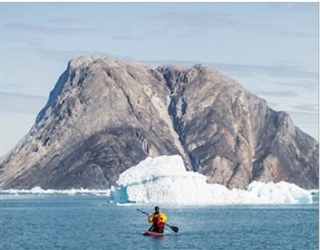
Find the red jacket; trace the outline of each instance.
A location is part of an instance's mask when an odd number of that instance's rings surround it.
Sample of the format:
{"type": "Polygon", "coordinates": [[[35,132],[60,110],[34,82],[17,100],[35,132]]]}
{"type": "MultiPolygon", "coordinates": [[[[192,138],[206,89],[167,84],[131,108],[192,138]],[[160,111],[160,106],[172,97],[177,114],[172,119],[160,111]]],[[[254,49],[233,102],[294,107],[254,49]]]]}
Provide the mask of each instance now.
{"type": "Polygon", "coordinates": [[[154,225],[158,228],[162,228],[164,227],[164,223],[167,221],[167,217],[164,213],[160,212],[159,214],[153,214],[149,215],[148,221],[151,223],[152,221],[154,225]]]}

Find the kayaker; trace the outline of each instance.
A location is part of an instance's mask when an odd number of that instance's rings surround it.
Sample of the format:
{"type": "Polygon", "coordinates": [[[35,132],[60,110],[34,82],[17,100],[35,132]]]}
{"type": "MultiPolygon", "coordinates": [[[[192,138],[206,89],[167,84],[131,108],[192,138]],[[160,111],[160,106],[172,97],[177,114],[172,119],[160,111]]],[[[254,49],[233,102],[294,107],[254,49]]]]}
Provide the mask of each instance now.
{"type": "Polygon", "coordinates": [[[167,216],[162,212],[161,212],[159,207],[157,206],[155,207],[155,211],[154,213],[149,215],[148,218],[149,223],[153,223],[149,230],[150,231],[162,233],[164,232],[164,224],[167,220],[167,216]]]}

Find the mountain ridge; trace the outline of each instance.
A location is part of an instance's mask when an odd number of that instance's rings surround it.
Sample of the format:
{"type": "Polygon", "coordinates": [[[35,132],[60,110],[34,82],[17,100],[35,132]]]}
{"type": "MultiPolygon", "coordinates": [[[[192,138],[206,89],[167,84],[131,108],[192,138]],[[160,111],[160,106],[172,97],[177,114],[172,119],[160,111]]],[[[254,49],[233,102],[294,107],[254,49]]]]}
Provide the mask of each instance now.
{"type": "Polygon", "coordinates": [[[317,188],[319,172],[318,167],[318,142],[295,126],[287,112],[277,112],[269,108],[266,101],[252,94],[238,83],[217,71],[198,64],[192,67],[166,65],[154,67],[100,55],[96,56],[81,57],[69,61],[67,69],[62,73],[45,106],[39,113],[34,125],[18,146],[2,161],[0,168],[0,188],[31,188],[36,185],[45,188],[65,189],[70,188],[108,188],[115,183],[120,173],[149,156],[180,154],[188,170],[199,172],[207,176],[208,182],[221,184],[231,188],[244,188],[254,180],[278,182],[282,180],[294,183],[304,188],[317,188]]]}

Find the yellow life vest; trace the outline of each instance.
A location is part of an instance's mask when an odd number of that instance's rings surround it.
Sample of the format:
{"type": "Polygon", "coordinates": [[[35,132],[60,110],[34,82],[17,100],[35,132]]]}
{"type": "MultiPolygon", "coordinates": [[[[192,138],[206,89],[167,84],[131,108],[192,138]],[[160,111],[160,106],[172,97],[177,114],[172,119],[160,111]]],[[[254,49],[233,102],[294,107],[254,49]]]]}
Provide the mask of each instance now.
{"type": "Polygon", "coordinates": [[[164,213],[160,212],[158,213],[160,214],[150,214],[148,217],[149,224],[150,223],[152,223],[156,215],[158,218],[158,216],[160,217],[160,221],[164,223],[167,221],[167,217],[164,213]]]}

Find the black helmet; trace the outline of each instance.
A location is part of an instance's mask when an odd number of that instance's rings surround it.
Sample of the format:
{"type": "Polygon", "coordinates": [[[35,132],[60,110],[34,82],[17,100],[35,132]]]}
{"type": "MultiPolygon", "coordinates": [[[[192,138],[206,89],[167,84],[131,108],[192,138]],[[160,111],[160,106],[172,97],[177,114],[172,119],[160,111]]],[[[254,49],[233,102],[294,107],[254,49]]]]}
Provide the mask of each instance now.
{"type": "Polygon", "coordinates": [[[155,209],[155,211],[159,211],[161,209],[157,206],[153,209],[155,209]]]}

